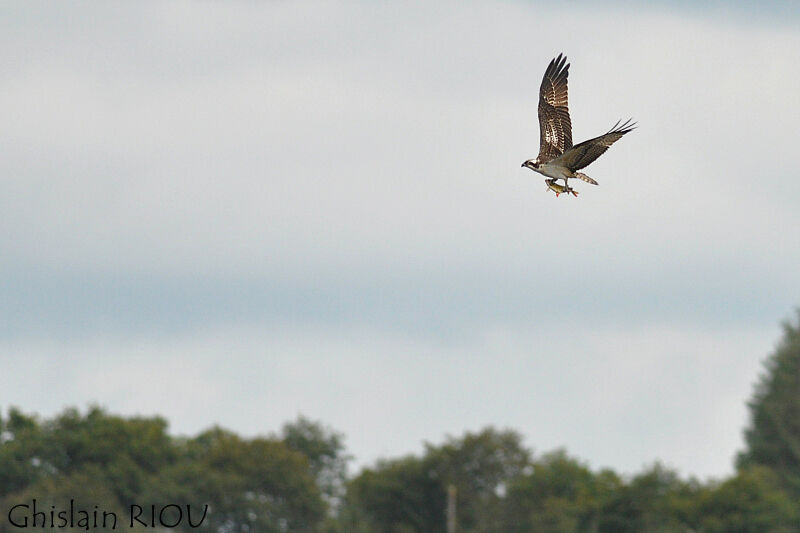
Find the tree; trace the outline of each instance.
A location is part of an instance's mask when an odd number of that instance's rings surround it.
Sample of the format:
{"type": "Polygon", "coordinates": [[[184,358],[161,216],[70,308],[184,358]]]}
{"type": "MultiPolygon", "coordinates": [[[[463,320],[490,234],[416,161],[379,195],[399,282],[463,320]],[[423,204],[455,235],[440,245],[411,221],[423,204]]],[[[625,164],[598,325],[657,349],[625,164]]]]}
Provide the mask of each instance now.
{"type": "MultiPolygon", "coordinates": [[[[195,509],[195,522],[201,517],[205,503],[210,507],[200,530],[218,533],[250,532],[275,533],[291,532],[310,533],[318,531],[325,514],[325,506],[309,466],[309,458],[276,438],[243,439],[219,428],[213,428],[191,439],[175,439],[166,434],[166,422],[160,418],[124,418],[108,414],[94,406],[84,416],[77,409],[68,409],[52,419],[42,422],[13,408],[0,422],[0,510],[36,499],[39,511],[68,509],[71,500],[80,508],[114,513],[129,526],[131,504],[149,506],[190,505],[195,509]]],[[[13,529],[6,514],[0,516],[0,533],[13,529]]],[[[184,522],[177,529],[194,530],[184,522]]]]}
{"type": "MultiPolygon", "coordinates": [[[[117,529],[129,529],[124,521],[128,518],[124,507],[119,501],[103,469],[97,466],[87,466],[70,474],[43,477],[25,488],[0,499],[0,509],[4,510],[0,515],[0,532],[20,530],[10,522],[16,520],[18,525],[24,519],[29,520],[28,527],[35,530],[42,526],[40,522],[33,528],[31,503],[36,500],[37,510],[45,512],[44,520],[49,520],[49,512],[54,507],[56,513],[70,509],[70,502],[74,503],[74,509],[86,511],[89,515],[90,529],[111,531],[117,529]],[[12,513],[11,508],[18,505],[25,505],[29,508],[19,508],[18,512],[12,513]],[[97,509],[98,527],[94,527],[94,518],[93,513],[97,509]]],[[[72,517],[79,521],[81,516],[79,512],[72,517]]],[[[51,523],[47,521],[46,528],[51,529],[51,523]]],[[[59,527],[58,521],[55,527],[59,527]]]]}
{"type": "Polygon", "coordinates": [[[343,435],[325,427],[320,423],[311,421],[303,416],[299,416],[296,421],[284,425],[281,433],[283,442],[291,449],[305,455],[308,459],[310,470],[329,508],[331,514],[335,515],[344,496],[347,476],[347,465],[351,458],[345,451],[343,435]]]}
{"type": "Polygon", "coordinates": [[[98,407],[91,407],[84,417],[77,409],[67,409],[53,419],[41,423],[34,417],[27,416],[11,408],[8,421],[4,422],[2,433],[3,444],[0,448],[0,488],[3,494],[13,493],[46,478],[71,475],[91,466],[101,467],[103,476],[108,479],[118,501],[130,501],[141,489],[143,480],[172,460],[172,443],[166,431],[166,422],[160,418],[125,418],[109,415],[98,407]]]}
{"type": "MultiPolygon", "coordinates": [[[[4,497],[0,507],[7,509],[16,504],[36,499],[40,509],[67,509],[72,499],[77,507],[91,510],[96,508],[122,516],[121,511],[139,495],[145,480],[171,461],[173,457],[172,439],[166,434],[166,422],[159,418],[123,418],[109,415],[96,406],[83,415],[76,409],[67,409],[53,419],[40,422],[36,417],[23,415],[19,410],[12,408],[0,431],[0,492],[4,497]]],[[[0,532],[8,529],[8,514],[0,520],[0,532]]]]}
{"type": "Polygon", "coordinates": [[[754,466],[739,471],[736,476],[725,481],[714,488],[705,491],[697,501],[698,531],[705,533],[797,533],[800,514],[796,504],[782,488],[778,475],[774,471],[762,466],[754,466]]]}
{"type": "Polygon", "coordinates": [[[56,473],[67,475],[80,470],[89,465],[101,466],[121,502],[133,501],[142,489],[145,479],[174,460],[174,450],[171,439],[167,432],[167,422],[161,417],[148,418],[138,417],[125,418],[108,414],[100,407],[91,407],[83,417],[77,409],[67,409],[51,421],[46,421],[42,427],[46,443],[46,463],[56,473]]]}
{"type": "Polygon", "coordinates": [[[37,419],[32,416],[25,416],[18,408],[11,407],[7,420],[0,418],[0,494],[9,494],[24,488],[47,474],[47,469],[42,467],[42,458],[45,454],[45,448],[44,437],[37,419]]]}
{"type": "Polygon", "coordinates": [[[502,495],[511,481],[521,475],[530,464],[531,452],[523,446],[521,434],[507,429],[502,431],[489,427],[477,433],[466,432],[461,438],[448,437],[442,446],[426,445],[426,459],[430,461],[443,490],[452,484],[456,489],[456,514],[459,531],[483,531],[490,528],[496,514],[496,508],[502,495]]]}
{"type": "Polygon", "coordinates": [[[363,519],[367,531],[378,533],[430,533],[443,532],[445,527],[445,516],[444,512],[446,499],[445,491],[431,461],[410,456],[402,459],[381,462],[373,469],[366,469],[349,484],[347,498],[348,514],[363,519]]]}
{"type": "Polygon", "coordinates": [[[309,470],[307,458],[278,440],[265,438],[243,439],[232,433],[219,428],[213,428],[182,442],[180,457],[175,463],[165,468],[153,479],[142,497],[142,501],[165,502],[198,507],[209,504],[208,517],[197,530],[212,532],[250,532],[279,533],[288,531],[303,533],[315,531],[324,516],[324,504],[309,470]]]}
{"type": "Polygon", "coordinates": [[[571,458],[561,449],[532,462],[530,471],[512,481],[500,509],[501,522],[496,531],[507,533],[563,533],[595,531],[600,506],[606,489],[617,490],[622,483],[616,476],[608,477],[605,473],[596,477],[586,466],[571,458]]]}
{"type": "Polygon", "coordinates": [[[381,462],[373,469],[366,469],[349,484],[346,509],[348,518],[361,517],[369,525],[368,530],[380,533],[433,533],[445,531],[445,511],[448,485],[456,486],[458,530],[464,532],[488,531],[494,522],[497,505],[506,486],[529,466],[530,452],[521,445],[521,436],[513,431],[497,431],[491,427],[477,433],[467,433],[461,438],[449,437],[441,447],[427,444],[423,458],[409,457],[400,460],[381,462]]]}
{"type": "Polygon", "coordinates": [[[694,517],[692,503],[701,489],[700,484],[693,480],[683,482],[674,471],[658,463],[633,477],[630,482],[614,490],[601,508],[597,533],[634,533],[643,531],[655,533],[683,533],[691,530],[694,517]]]}
{"type": "Polygon", "coordinates": [[[738,466],[742,468],[752,465],[762,465],[770,468],[779,475],[783,482],[796,497],[800,497],[800,310],[797,310],[797,324],[786,321],[784,325],[784,335],[776,350],[765,362],[765,372],[761,376],[749,405],[750,411],[750,424],[745,433],[746,449],[738,458],[738,466]]]}

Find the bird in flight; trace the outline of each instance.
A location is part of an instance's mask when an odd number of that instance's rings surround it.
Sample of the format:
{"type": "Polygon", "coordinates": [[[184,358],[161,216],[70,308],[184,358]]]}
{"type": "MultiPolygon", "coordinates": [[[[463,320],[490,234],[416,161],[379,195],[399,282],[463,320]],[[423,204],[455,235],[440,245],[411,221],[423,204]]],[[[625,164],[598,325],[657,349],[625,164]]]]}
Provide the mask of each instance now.
{"type": "Polygon", "coordinates": [[[568,108],[568,89],[567,82],[569,66],[566,56],[560,53],[557,58],[552,59],[545,72],[540,89],[538,111],[540,130],[540,152],[536,158],[525,161],[522,165],[547,177],[545,181],[549,189],[555,191],[557,196],[562,192],[577,194],[568,184],[568,179],[576,178],[597,186],[598,182],[578,170],[586,167],[606,151],[611,145],[637,126],[630,119],[623,123],[619,120],[607,133],[573,146],[571,121],[568,108]],[[563,186],[555,182],[559,179],[565,180],[563,186]]]}

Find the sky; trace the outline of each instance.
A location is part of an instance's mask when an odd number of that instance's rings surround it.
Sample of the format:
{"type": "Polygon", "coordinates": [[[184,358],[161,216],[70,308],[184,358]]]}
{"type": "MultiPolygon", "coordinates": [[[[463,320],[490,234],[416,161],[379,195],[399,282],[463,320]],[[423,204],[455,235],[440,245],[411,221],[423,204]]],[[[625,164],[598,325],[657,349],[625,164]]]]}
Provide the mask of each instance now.
{"type": "Polygon", "coordinates": [[[356,468],[489,426],[518,430],[536,454],[562,447],[592,467],[634,473],[658,460],[687,476],[720,477],[730,475],[748,418],[746,401],[781,333],[780,325],[800,303],[800,172],[794,164],[800,107],[800,25],[785,3],[760,4],[757,12],[742,4],[662,2],[645,9],[626,2],[554,4],[521,1],[387,2],[302,0],[297,2],[16,3],[4,5],[0,36],[0,406],[51,417],[66,407],[99,404],[115,414],[164,416],[175,435],[191,435],[216,424],[248,436],[272,434],[301,413],[342,433],[356,468]],[[581,196],[556,198],[522,162],[538,154],[537,91],[547,63],[561,51],[570,58],[570,108],[575,142],[604,133],[619,119],[634,118],[640,126],[584,171],[600,185],[573,184],[581,196]]]}

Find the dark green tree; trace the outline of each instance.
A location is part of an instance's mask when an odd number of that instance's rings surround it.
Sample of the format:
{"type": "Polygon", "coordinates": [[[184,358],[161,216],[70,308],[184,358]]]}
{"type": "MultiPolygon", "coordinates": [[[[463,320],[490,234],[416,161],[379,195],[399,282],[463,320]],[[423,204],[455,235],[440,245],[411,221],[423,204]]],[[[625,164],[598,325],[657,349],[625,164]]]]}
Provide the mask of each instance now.
{"type": "Polygon", "coordinates": [[[284,425],[281,434],[282,441],[291,449],[301,453],[307,457],[311,473],[315,480],[332,514],[335,515],[344,496],[347,473],[347,466],[352,457],[346,453],[344,443],[344,435],[300,415],[295,421],[284,425]]]}
{"type": "Polygon", "coordinates": [[[697,531],[704,533],[795,533],[800,530],[800,510],[797,504],[782,487],[778,475],[770,469],[762,466],[755,466],[738,471],[737,475],[704,492],[697,500],[697,531]]]}
{"type": "Polygon", "coordinates": [[[41,423],[34,417],[29,417],[12,408],[2,431],[3,444],[0,448],[0,488],[4,494],[13,493],[46,478],[70,476],[89,467],[100,467],[103,475],[109,482],[118,501],[127,501],[135,497],[141,489],[144,480],[173,459],[172,442],[166,431],[166,422],[160,418],[125,418],[109,415],[97,407],[91,407],[84,417],[77,409],[68,409],[52,419],[41,423]]]}
{"type": "Polygon", "coordinates": [[[461,438],[448,438],[442,446],[427,444],[423,458],[409,457],[401,460],[382,462],[372,469],[366,469],[349,484],[346,512],[348,517],[361,517],[368,526],[368,530],[378,533],[436,533],[445,531],[447,492],[450,485],[456,488],[458,531],[463,532],[488,531],[496,521],[496,510],[506,486],[524,471],[529,462],[530,454],[522,445],[520,435],[512,431],[497,431],[491,427],[477,433],[467,433],[461,438]]]}
{"type": "MultiPolygon", "coordinates": [[[[110,531],[122,528],[128,529],[127,518],[127,511],[116,495],[113,487],[102,468],[98,466],[86,466],[81,469],[66,475],[42,477],[23,489],[0,498],[0,532],[4,533],[21,530],[11,524],[10,520],[29,520],[28,527],[33,530],[41,528],[41,523],[34,525],[31,520],[32,502],[36,501],[37,511],[45,511],[45,520],[49,520],[49,512],[54,507],[56,512],[69,510],[72,501],[75,510],[85,510],[90,516],[91,529],[110,531]],[[20,509],[11,517],[10,509],[17,505],[27,505],[28,509],[20,509]],[[98,527],[94,528],[93,513],[97,509],[98,527]]],[[[46,522],[45,528],[51,530],[51,522],[46,522]]],[[[80,513],[72,517],[80,521],[80,513]]],[[[55,528],[61,525],[57,522],[55,528]]]]}
{"type": "MultiPolygon", "coordinates": [[[[216,427],[190,439],[176,439],[166,434],[166,422],[160,418],[121,418],[93,406],[84,415],[75,409],[68,409],[52,419],[42,422],[13,408],[0,422],[0,510],[36,499],[38,510],[67,509],[71,499],[77,508],[114,512],[128,529],[131,504],[164,506],[168,504],[191,505],[198,512],[208,503],[209,513],[200,530],[218,532],[317,533],[325,515],[325,506],[310,468],[309,458],[276,438],[244,439],[216,427]]],[[[0,533],[12,531],[7,514],[0,518],[0,533]]],[[[196,511],[195,520],[202,515],[196,511]]]]}
{"type": "Polygon", "coordinates": [[[545,455],[532,463],[530,471],[512,481],[500,509],[502,520],[501,527],[496,529],[497,533],[534,533],[541,532],[564,533],[596,531],[600,508],[608,493],[619,489],[621,482],[618,477],[604,473],[596,477],[586,466],[571,458],[562,449],[545,455]]]}
{"type": "Polygon", "coordinates": [[[100,466],[121,502],[133,501],[140,492],[146,479],[174,460],[175,456],[172,440],[167,432],[167,422],[161,417],[148,418],[136,417],[126,418],[110,415],[98,407],[91,407],[83,417],[77,409],[68,409],[54,419],[43,424],[43,431],[46,437],[47,465],[58,473],[66,476],[87,466],[100,466]]]}
{"type": "Polygon", "coordinates": [[[409,457],[402,459],[379,462],[374,469],[366,468],[348,485],[346,514],[359,518],[363,523],[363,529],[372,533],[430,533],[443,532],[445,527],[445,516],[444,512],[446,499],[445,489],[438,477],[435,467],[430,461],[414,457],[409,457]]]}
{"type": "Polygon", "coordinates": [[[692,503],[701,490],[700,484],[693,480],[687,481],[681,480],[676,472],[656,463],[607,495],[600,509],[597,529],[598,533],[636,533],[641,532],[664,533],[684,533],[691,530],[694,518],[692,503]]]}
{"type": "Polygon", "coordinates": [[[23,489],[36,481],[49,474],[49,468],[42,463],[47,459],[45,452],[45,439],[40,425],[36,417],[24,415],[19,409],[11,407],[7,419],[0,418],[0,494],[7,495],[23,489]]]}
{"type": "MultiPolygon", "coordinates": [[[[154,475],[174,458],[172,441],[166,433],[166,423],[160,418],[125,418],[109,415],[97,407],[91,407],[84,416],[77,409],[67,409],[52,419],[41,422],[35,417],[22,414],[19,410],[12,408],[7,419],[3,419],[0,434],[0,492],[3,498],[0,507],[6,508],[17,503],[30,503],[36,498],[39,509],[67,509],[72,499],[76,508],[114,512],[121,521],[124,508],[138,496],[147,478],[154,475]]],[[[0,531],[7,531],[7,514],[0,522],[0,531]]]]}
{"type": "Polygon", "coordinates": [[[168,502],[200,508],[207,503],[209,507],[207,518],[196,531],[223,532],[229,533],[246,532],[278,533],[287,531],[306,533],[314,532],[324,518],[324,504],[309,470],[308,459],[302,454],[292,450],[282,441],[262,438],[244,439],[220,428],[213,428],[192,439],[184,440],[180,445],[181,451],[179,459],[152,479],[142,497],[142,501],[168,502]]]}
{"type": "Polygon", "coordinates": [[[501,431],[489,427],[477,433],[466,432],[461,438],[448,437],[443,445],[437,446],[426,444],[426,459],[431,463],[444,490],[451,485],[456,488],[456,513],[459,530],[465,532],[484,531],[491,527],[496,518],[496,508],[509,483],[524,472],[531,462],[531,452],[524,447],[521,434],[508,430],[501,431]]]}
{"type": "Polygon", "coordinates": [[[765,371],[761,376],[749,403],[750,413],[750,423],[745,433],[746,449],[738,458],[738,466],[762,465],[770,468],[779,475],[783,482],[796,497],[800,498],[800,310],[798,310],[795,325],[788,321],[784,325],[784,335],[775,351],[765,362],[765,371]]]}

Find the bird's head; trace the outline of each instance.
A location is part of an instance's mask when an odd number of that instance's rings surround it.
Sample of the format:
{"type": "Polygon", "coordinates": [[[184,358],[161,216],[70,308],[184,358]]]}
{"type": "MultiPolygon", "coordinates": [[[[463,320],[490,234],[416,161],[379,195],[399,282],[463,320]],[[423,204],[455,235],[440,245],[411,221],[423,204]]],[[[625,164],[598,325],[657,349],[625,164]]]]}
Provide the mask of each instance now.
{"type": "Polygon", "coordinates": [[[539,163],[538,158],[536,159],[530,159],[524,162],[521,166],[521,167],[525,167],[529,168],[533,170],[537,169],[539,167],[539,163]]]}

